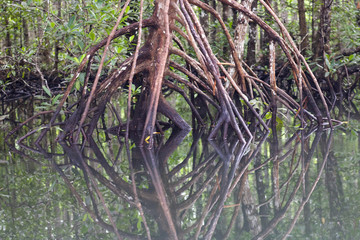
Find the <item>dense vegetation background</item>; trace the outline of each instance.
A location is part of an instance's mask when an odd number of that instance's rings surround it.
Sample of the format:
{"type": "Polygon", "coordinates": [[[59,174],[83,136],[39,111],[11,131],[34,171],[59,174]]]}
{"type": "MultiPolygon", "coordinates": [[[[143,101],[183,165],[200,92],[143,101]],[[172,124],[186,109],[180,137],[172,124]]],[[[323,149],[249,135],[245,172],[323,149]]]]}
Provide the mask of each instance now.
{"type": "MultiPolygon", "coordinates": [[[[122,1],[101,0],[63,1],[59,0],[42,1],[44,0],[9,1],[3,0],[0,6],[0,23],[0,76],[1,98],[11,98],[28,95],[42,89],[62,90],[89,48],[97,43],[109,34],[122,7],[122,1]]],[[[328,86],[329,81],[335,89],[335,93],[342,93],[342,88],[351,88],[359,80],[360,22],[360,3],[355,1],[305,0],[294,1],[290,0],[274,0],[269,2],[274,10],[283,22],[310,63],[317,76],[320,83],[328,86]]],[[[262,29],[252,22],[243,21],[237,12],[215,0],[204,1],[212,6],[220,13],[235,39],[235,43],[246,36],[243,48],[238,52],[243,52],[243,58],[250,67],[267,74],[267,62],[268,40],[262,29]],[[237,30],[243,25],[248,25],[249,34],[243,34],[237,30]]],[[[198,13],[211,45],[218,58],[231,63],[229,51],[225,36],[215,18],[208,13],[198,9],[198,13]]],[[[127,35],[115,40],[111,47],[105,63],[105,73],[117,66],[135,50],[136,39],[134,35],[127,35]]],[[[272,19],[258,0],[242,0],[242,4],[248,7],[274,28],[278,28],[272,19]]],[[[139,20],[139,1],[132,1],[126,13],[120,24],[119,28],[139,20]]],[[[144,18],[148,17],[152,14],[153,1],[145,1],[144,18]]],[[[278,60],[277,65],[278,73],[284,63],[278,60]]],[[[85,76],[80,76],[80,81],[76,85],[78,89],[85,76]]],[[[95,63],[100,61],[100,57],[96,56],[95,63]]],[[[93,75],[97,69],[95,65],[93,75]]]]}

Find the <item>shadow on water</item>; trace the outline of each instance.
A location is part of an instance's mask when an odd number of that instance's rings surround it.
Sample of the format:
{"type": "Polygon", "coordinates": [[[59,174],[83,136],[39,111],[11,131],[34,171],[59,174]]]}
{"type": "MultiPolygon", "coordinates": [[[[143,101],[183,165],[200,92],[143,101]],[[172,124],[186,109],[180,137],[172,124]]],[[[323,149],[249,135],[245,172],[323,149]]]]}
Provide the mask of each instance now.
{"type": "MultiPolygon", "coordinates": [[[[10,161],[1,167],[1,207],[0,238],[5,239],[21,239],[25,237],[32,239],[180,239],[283,239],[288,237],[298,239],[352,239],[359,234],[349,231],[354,227],[359,227],[359,214],[353,214],[350,220],[344,219],[346,204],[344,193],[350,185],[343,186],[338,164],[339,152],[334,152],[333,131],[316,128],[294,131],[274,130],[270,136],[254,133],[255,139],[245,144],[240,143],[234,135],[226,141],[207,141],[207,131],[201,128],[190,131],[181,131],[174,128],[168,129],[164,135],[157,135],[153,149],[137,147],[136,143],[140,137],[131,133],[131,146],[127,146],[123,137],[98,130],[97,135],[89,136],[80,146],[67,141],[52,144],[60,130],[55,127],[39,145],[33,143],[39,131],[23,135],[12,132],[7,140],[11,152],[15,153],[10,161]]],[[[20,133],[25,124],[17,129],[20,133]]]]}

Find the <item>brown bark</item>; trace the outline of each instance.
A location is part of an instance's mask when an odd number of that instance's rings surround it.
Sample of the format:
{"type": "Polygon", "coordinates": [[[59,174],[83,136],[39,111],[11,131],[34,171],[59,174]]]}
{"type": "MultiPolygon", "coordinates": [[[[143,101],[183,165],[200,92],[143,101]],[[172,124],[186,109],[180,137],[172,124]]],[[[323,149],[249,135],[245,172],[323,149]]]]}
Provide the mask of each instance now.
{"type": "MultiPolygon", "coordinates": [[[[205,33],[208,38],[210,30],[209,27],[209,16],[208,12],[204,11],[203,10],[200,14],[200,22],[204,29],[205,33]]],[[[204,0],[203,2],[207,4],[209,4],[209,0],[204,0]]]]}
{"type": "MultiPolygon", "coordinates": [[[[59,60],[59,53],[60,49],[59,42],[57,39],[55,42],[55,47],[54,45],[55,50],[55,54],[54,58],[55,56],[54,63],[54,68],[57,72],[58,68],[59,60]]],[[[61,0],[58,0],[57,3],[57,11],[58,11],[57,15],[60,20],[61,18],[61,10],[62,12],[61,4],[61,0]]]]}
{"type": "MultiPolygon", "coordinates": [[[[247,33],[248,26],[249,20],[248,16],[241,12],[239,12],[238,17],[236,20],[236,24],[234,41],[235,43],[236,49],[238,56],[239,59],[243,59],[245,41],[247,33]]],[[[253,0],[242,0],[241,3],[246,9],[250,11],[251,9],[252,4],[253,0]]]]}
{"type": "Polygon", "coordinates": [[[307,28],[306,17],[305,4],[304,0],[298,0],[298,7],[299,23],[301,42],[300,46],[300,50],[303,54],[308,46],[308,37],[307,28]]]}
{"type": "Polygon", "coordinates": [[[29,33],[28,24],[25,18],[22,18],[23,35],[24,41],[24,46],[27,47],[29,46],[29,33]]]}
{"type": "MultiPolygon", "coordinates": [[[[9,17],[5,15],[4,20],[4,25],[6,30],[5,43],[5,52],[7,56],[11,56],[12,54],[11,47],[12,47],[10,34],[10,30],[9,17]]],[[[5,13],[7,13],[7,9],[5,4],[4,14],[5,13]]]]}
{"type": "Polygon", "coordinates": [[[143,143],[146,137],[150,135],[150,146],[152,146],[152,139],[159,99],[161,92],[161,90],[164,73],[168,67],[168,58],[171,39],[170,29],[170,25],[174,20],[171,15],[175,13],[173,9],[170,9],[170,0],[160,0],[155,2],[154,21],[158,24],[157,28],[150,32],[149,39],[147,43],[151,47],[150,54],[152,60],[149,71],[149,97],[146,101],[148,102],[146,112],[146,118],[141,142],[143,143]]]}
{"type": "MultiPolygon", "coordinates": [[[[257,32],[257,26],[256,22],[252,21],[250,22],[249,23],[249,38],[247,48],[247,53],[246,60],[247,64],[251,67],[252,66],[256,63],[256,50],[257,32]]],[[[258,3],[258,1],[256,0],[252,1],[251,10],[252,11],[256,10],[258,3]]]]}

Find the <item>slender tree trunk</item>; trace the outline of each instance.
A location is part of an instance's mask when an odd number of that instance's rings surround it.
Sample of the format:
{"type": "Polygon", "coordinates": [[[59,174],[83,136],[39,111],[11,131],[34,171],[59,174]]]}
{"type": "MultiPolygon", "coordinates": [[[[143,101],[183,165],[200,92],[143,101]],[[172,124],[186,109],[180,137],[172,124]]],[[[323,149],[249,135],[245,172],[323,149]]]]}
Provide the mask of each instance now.
{"type": "Polygon", "coordinates": [[[29,31],[27,22],[25,18],[23,18],[22,21],[23,33],[24,43],[25,47],[28,47],[29,45],[29,31]]]}
{"type": "Polygon", "coordinates": [[[5,4],[4,11],[5,15],[4,20],[4,24],[6,33],[5,40],[5,52],[7,56],[12,56],[12,52],[11,49],[12,45],[11,41],[10,30],[9,17],[7,11],[6,5],[5,4]]]}
{"type": "MultiPolygon", "coordinates": [[[[58,71],[59,57],[59,53],[60,49],[59,42],[57,39],[55,42],[55,47],[54,45],[55,51],[54,68],[57,72],[58,71]]],[[[58,0],[57,3],[57,8],[58,12],[57,15],[60,20],[61,18],[61,0],[58,0]]]]}
{"type": "Polygon", "coordinates": [[[339,174],[338,163],[336,158],[333,152],[330,152],[327,164],[325,168],[325,176],[326,188],[328,193],[328,197],[330,213],[330,219],[328,219],[334,223],[334,227],[331,232],[335,235],[342,236],[340,239],[344,239],[344,234],[342,227],[343,223],[340,217],[343,210],[342,207],[344,203],[343,194],[343,189],[340,175],[339,174]]]}
{"type": "MultiPolygon", "coordinates": [[[[240,12],[237,19],[236,20],[236,24],[234,41],[236,49],[239,59],[242,59],[244,52],[245,41],[246,39],[249,20],[249,18],[244,15],[244,14],[240,12]]],[[[241,3],[244,7],[250,10],[252,5],[253,0],[242,0],[241,3]]]]}
{"type": "MultiPolygon", "coordinates": [[[[50,42],[48,38],[45,34],[45,29],[43,29],[44,26],[41,26],[41,23],[40,26],[42,29],[40,29],[39,33],[41,34],[42,40],[42,44],[40,47],[40,62],[43,63],[47,63],[51,62],[51,57],[50,55],[51,51],[50,46],[50,42]]],[[[43,5],[44,9],[44,12],[43,19],[48,15],[49,9],[49,3],[48,1],[44,1],[43,5]]]]}
{"type": "MultiPolygon", "coordinates": [[[[228,24],[229,20],[230,20],[231,12],[230,6],[226,4],[222,4],[222,17],[225,24],[228,24]]],[[[223,49],[223,54],[224,58],[228,58],[229,54],[230,55],[229,51],[229,47],[228,44],[224,44],[223,49]]]]}
{"type": "MultiPolygon", "coordinates": [[[[249,21],[249,38],[247,46],[247,54],[246,59],[247,63],[250,67],[256,63],[256,51],[257,33],[258,33],[257,29],[257,25],[255,22],[251,21],[250,23],[249,21]]],[[[259,1],[255,0],[252,3],[251,7],[251,11],[255,11],[257,7],[258,2],[259,1]]]]}
{"type": "MultiPolygon", "coordinates": [[[[204,30],[207,37],[209,37],[209,31],[210,33],[209,24],[209,13],[205,11],[201,11],[200,16],[200,22],[203,27],[204,30]]],[[[204,3],[209,4],[209,0],[203,0],[204,3]]]]}
{"type": "Polygon", "coordinates": [[[308,37],[307,28],[306,17],[305,4],[304,0],[298,0],[298,7],[299,23],[301,42],[300,46],[300,50],[303,54],[308,46],[308,37]]]}
{"type": "MultiPolygon", "coordinates": [[[[211,15],[210,16],[210,28],[209,39],[209,43],[211,44],[215,43],[217,34],[217,30],[218,31],[216,27],[215,26],[216,20],[215,16],[211,15]]],[[[209,0],[211,1],[211,5],[216,11],[217,9],[217,4],[216,0],[209,0]]]]}
{"type": "MultiPolygon", "coordinates": [[[[311,234],[311,222],[310,220],[312,215],[311,213],[310,202],[307,202],[304,207],[304,212],[303,210],[304,215],[305,225],[305,232],[306,236],[310,238],[311,234]]],[[[305,193],[303,199],[307,196],[309,192],[309,189],[311,186],[310,178],[309,173],[309,169],[305,174],[305,193]]]]}
{"type": "MultiPolygon", "coordinates": [[[[266,194],[268,186],[266,181],[267,167],[263,167],[255,171],[256,183],[256,187],[257,195],[259,203],[263,203],[267,200],[266,198],[266,194]]],[[[260,218],[261,222],[261,228],[264,229],[268,224],[270,216],[270,211],[269,206],[268,204],[264,204],[260,206],[259,211],[260,218]]],[[[256,156],[255,161],[255,166],[257,166],[261,165],[261,158],[260,156],[256,156]]]]}
{"type": "Polygon", "coordinates": [[[244,181],[244,186],[242,194],[242,205],[244,216],[246,220],[245,222],[247,226],[244,226],[246,230],[250,231],[253,236],[255,236],[261,232],[261,227],[260,220],[258,214],[256,210],[256,202],[253,195],[252,194],[249,184],[248,176],[246,174],[246,178],[244,181]]]}

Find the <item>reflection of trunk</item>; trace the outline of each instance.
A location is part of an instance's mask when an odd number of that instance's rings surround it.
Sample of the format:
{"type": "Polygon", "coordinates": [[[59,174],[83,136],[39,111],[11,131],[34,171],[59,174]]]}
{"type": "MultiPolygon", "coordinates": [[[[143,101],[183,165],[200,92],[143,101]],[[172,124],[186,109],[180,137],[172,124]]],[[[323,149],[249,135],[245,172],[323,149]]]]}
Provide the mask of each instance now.
{"type": "Polygon", "coordinates": [[[325,170],[325,183],[328,194],[329,207],[330,217],[329,221],[333,224],[333,228],[331,230],[331,235],[334,236],[333,239],[346,239],[344,233],[343,226],[343,222],[341,218],[342,212],[342,207],[344,203],[343,195],[343,191],[341,179],[339,173],[337,160],[334,155],[333,150],[329,155],[327,164],[325,170]]]}
{"type": "Polygon", "coordinates": [[[343,202],[342,196],[343,198],[343,192],[341,179],[339,173],[337,160],[334,155],[334,151],[329,154],[328,162],[326,166],[326,186],[328,193],[329,198],[330,218],[334,220],[339,221],[341,220],[337,220],[337,219],[341,211],[341,207],[343,202]]]}
{"type": "MultiPolygon", "coordinates": [[[[267,200],[266,197],[266,190],[268,186],[264,180],[265,180],[265,175],[267,171],[266,166],[255,171],[256,183],[256,187],[258,199],[259,203],[263,203],[267,200]]],[[[268,223],[269,215],[269,208],[268,204],[264,204],[260,206],[259,213],[261,221],[261,225],[262,229],[265,228],[268,223]]],[[[261,165],[261,158],[260,156],[256,156],[255,161],[255,167],[261,165]]]]}
{"type": "MultiPolygon", "coordinates": [[[[358,143],[357,141],[358,146],[357,149],[360,149],[360,133],[359,130],[357,134],[359,135],[357,135],[358,139],[358,143]]],[[[360,167],[358,173],[359,179],[360,177],[360,167]]],[[[358,164],[360,165],[360,158],[358,164]]],[[[358,185],[358,188],[360,188],[360,185],[358,185]]]]}
{"type": "MultiPolygon", "coordinates": [[[[307,237],[310,237],[311,231],[311,223],[310,221],[311,217],[311,213],[310,204],[311,203],[307,202],[304,207],[304,215],[305,229],[305,233],[307,237]]],[[[306,171],[305,176],[305,193],[303,197],[303,201],[309,193],[309,188],[311,187],[310,183],[311,184],[309,175],[309,171],[306,171]]]]}
{"type": "Polygon", "coordinates": [[[277,131],[276,127],[277,123],[276,119],[277,117],[277,109],[275,100],[276,96],[272,94],[272,105],[273,109],[271,121],[272,136],[270,148],[270,155],[273,159],[272,178],[272,183],[274,194],[274,206],[275,214],[280,208],[281,201],[280,198],[280,192],[279,173],[279,169],[278,148],[278,144],[277,131]]]}
{"type": "Polygon", "coordinates": [[[6,179],[7,193],[8,197],[9,195],[8,202],[9,207],[10,205],[11,213],[11,220],[12,224],[10,224],[10,231],[11,231],[13,236],[16,236],[16,215],[15,217],[16,204],[17,200],[16,199],[16,191],[9,186],[13,185],[9,182],[11,181],[9,178],[10,176],[15,175],[12,169],[15,163],[13,161],[9,167],[6,167],[7,175],[6,179]]]}
{"type": "Polygon", "coordinates": [[[242,208],[244,215],[244,228],[246,231],[250,231],[252,235],[256,235],[260,233],[261,229],[261,227],[256,207],[256,203],[253,196],[252,195],[251,190],[249,185],[248,176],[246,175],[247,180],[244,180],[244,185],[242,195],[242,208]]]}
{"type": "Polygon", "coordinates": [[[176,227],[179,224],[176,224],[175,209],[171,207],[165,185],[161,178],[159,168],[158,162],[153,151],[143,148],[141,152],[142,152],[146,166],[151,178],[153,186],[154,186],[159,203],[159,210],[154,212],[160,214],[158,219],[160,224],[158,225],[161,237],[167,236],[166,239],[178,239],[176,227]]]}

